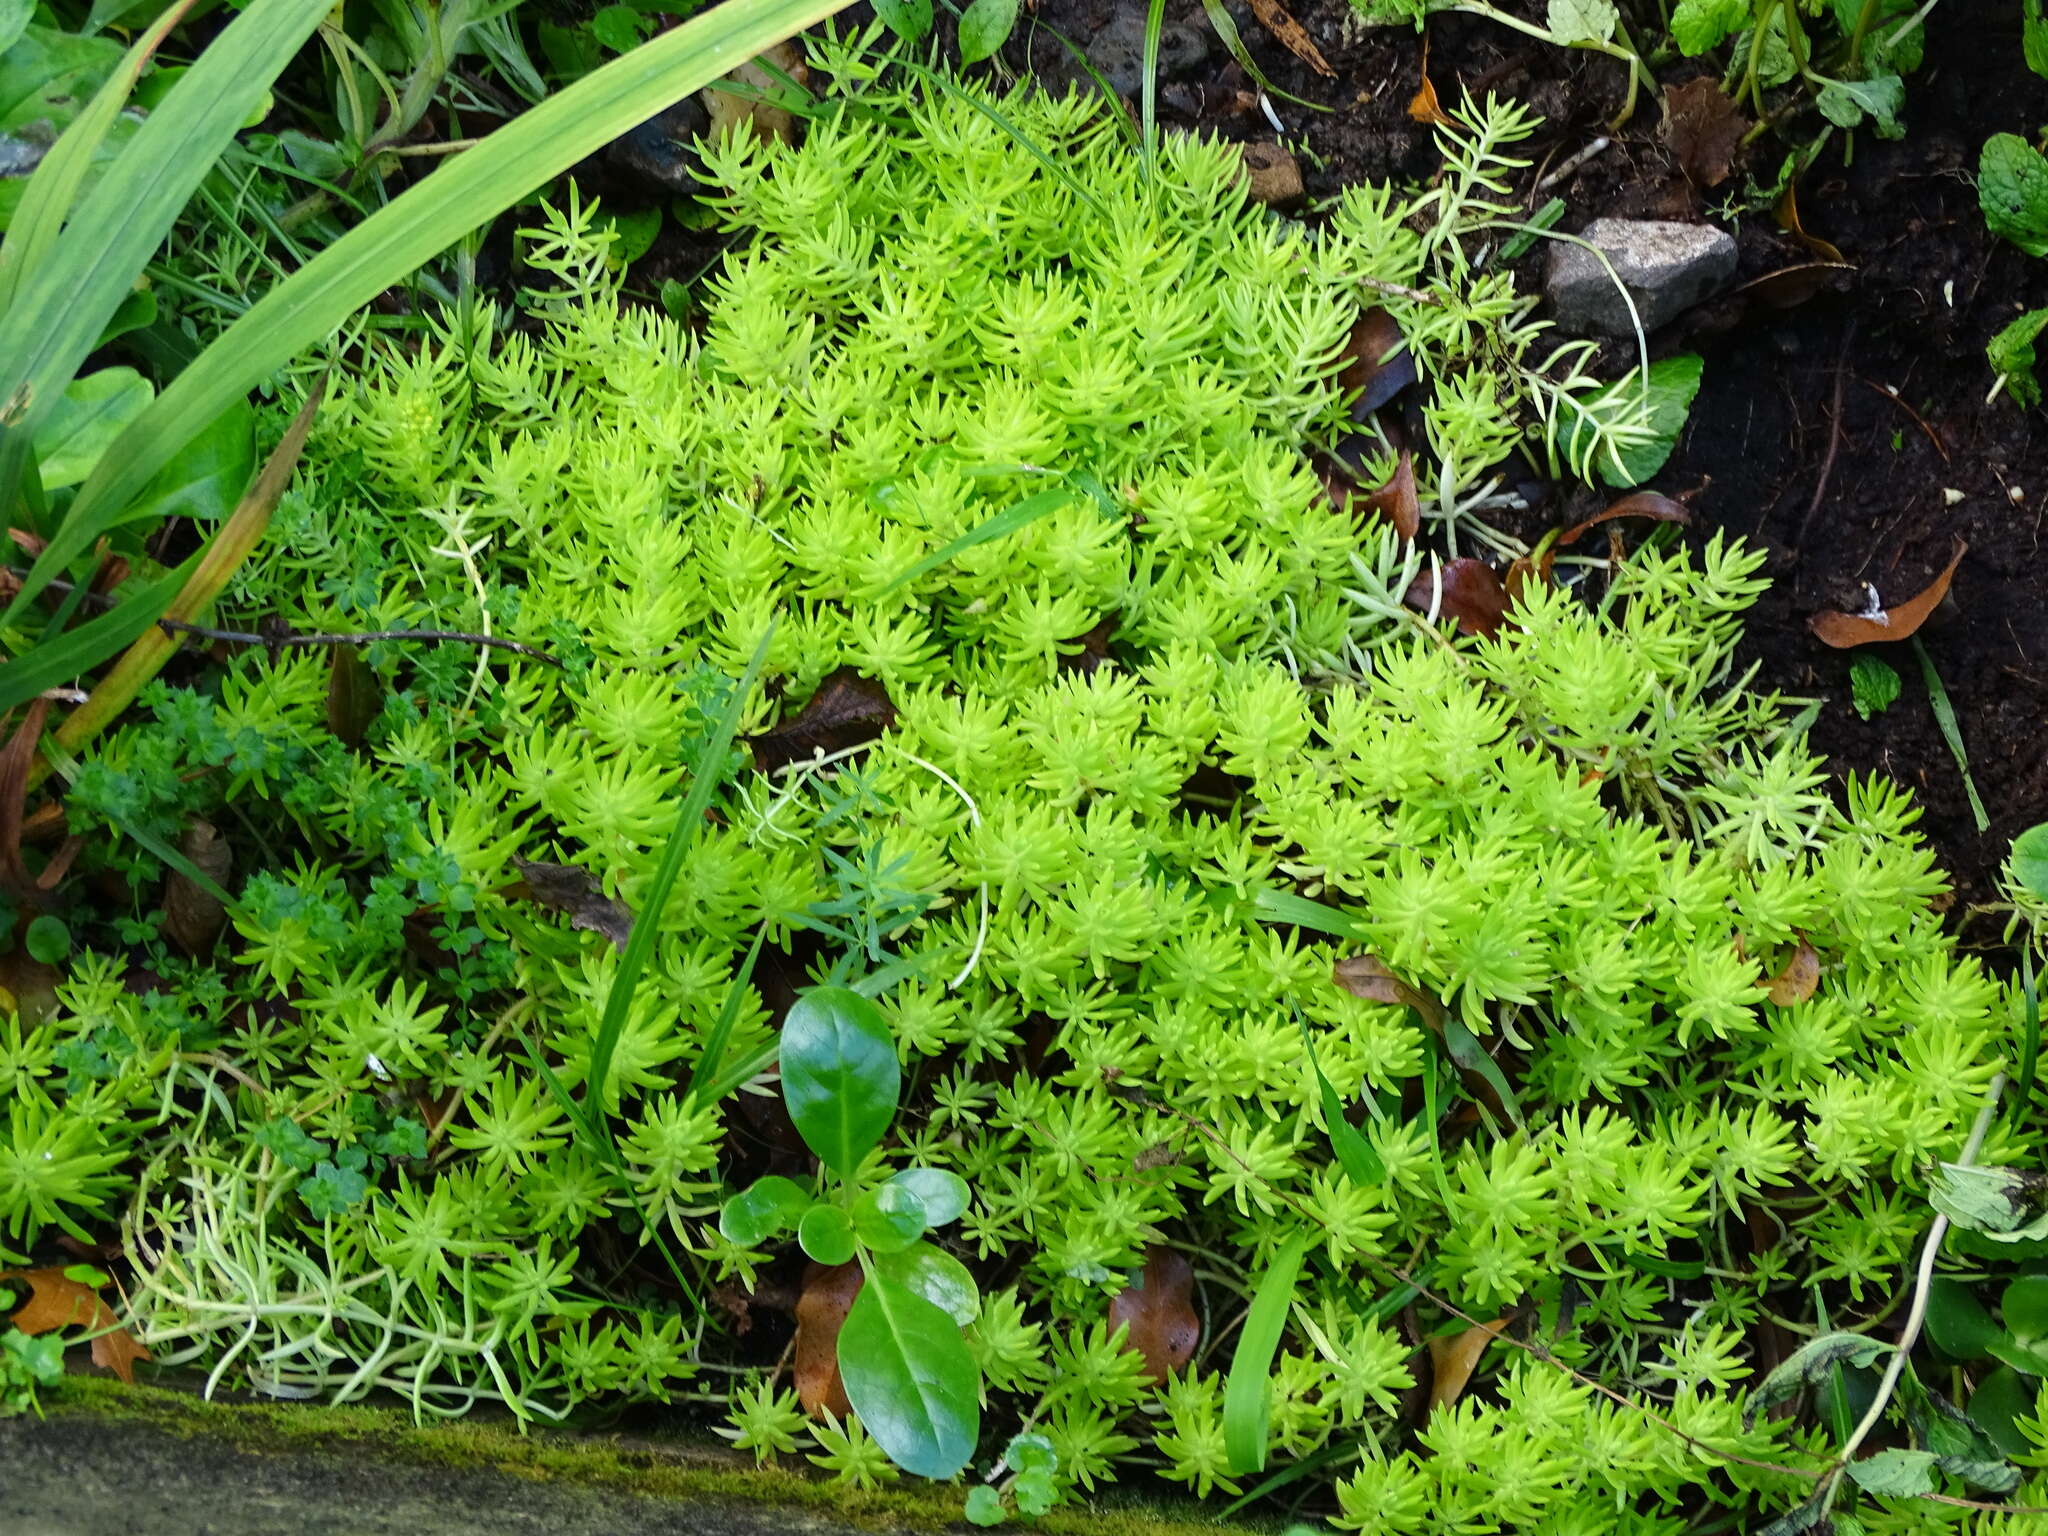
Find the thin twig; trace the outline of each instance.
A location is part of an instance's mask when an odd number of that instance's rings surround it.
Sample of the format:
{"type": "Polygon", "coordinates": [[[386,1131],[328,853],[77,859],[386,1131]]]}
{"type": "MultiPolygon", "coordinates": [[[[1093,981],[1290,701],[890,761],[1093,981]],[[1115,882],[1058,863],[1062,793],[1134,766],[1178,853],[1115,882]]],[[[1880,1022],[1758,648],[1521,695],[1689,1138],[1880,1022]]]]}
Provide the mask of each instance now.
{"type": "Polygon", "coordinates": [[[1852,315],[1846,327],[1836,366],[1828,450],[1812,496],[1799,524],[1792,542],[1794,549],[1802,548],[1813,521],[1826,495],[1843,435],[1844,388],[1847,375],[1847,362],[1856,327],[1856,319],[1852,315]]]}
{"type": "Polygon", "coordinates": [[[1440,305],[1440,298],[1425,291],[1395,282],[1371,277],[1360,277],[1355,280],[1362,286],[1379,293],[1405,298],[1416,303],[1431,306],[1440,305]]]}

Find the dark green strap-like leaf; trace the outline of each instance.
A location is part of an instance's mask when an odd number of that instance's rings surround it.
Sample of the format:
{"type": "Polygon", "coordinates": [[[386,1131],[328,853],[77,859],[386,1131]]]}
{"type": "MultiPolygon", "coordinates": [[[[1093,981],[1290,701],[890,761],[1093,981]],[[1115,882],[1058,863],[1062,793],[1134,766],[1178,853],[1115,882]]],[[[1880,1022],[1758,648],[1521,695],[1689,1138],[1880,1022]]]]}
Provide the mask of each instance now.
{"type": "Polygon", "coordinates": [[[1243,1326],[1226,1385],[1223,1412],[1223,1428],[1227,1463],[1233,1476],[1263,1471],[1267,1450],[1271,1366],[1292,1305],[1294,1288],[1314,1234],[1299,1234],[1278,1250],[1260,1283],[1243,1326]]]}

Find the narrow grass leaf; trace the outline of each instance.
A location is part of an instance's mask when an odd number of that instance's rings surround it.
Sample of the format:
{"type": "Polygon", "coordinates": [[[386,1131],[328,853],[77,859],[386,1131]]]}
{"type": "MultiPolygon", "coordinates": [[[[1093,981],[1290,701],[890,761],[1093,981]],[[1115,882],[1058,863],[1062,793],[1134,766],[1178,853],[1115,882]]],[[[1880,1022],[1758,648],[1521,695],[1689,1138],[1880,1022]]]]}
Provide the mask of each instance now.
{"type": "Polygon", "coordinates": [[[1944,685],[1923,642],[1915,635],[1912,644],[1921,667],[1933,714],[1954,758],[1975,820],[1976,829],[1979,833],[1989,830],[1990,820],[1973,780],[1966,749],[1959,723],[1944,685]]]}
{"type": "Polygon", "coordinates": [[[1387,1171],[1379,1155],[1345,1116],[1344,1108],[1334,1087],[1322,1070],[1305,1023],[1303,1027],[1304,1042],[1317,1085],[1333,1152],[1349,1178],[1363,1188],[1374,1188],[1386,1184],[1387,1171]]]}
{"type": "Polygon", "coordinates": [[[1278,1249],[1259,1285],[1242,1328],[1226,1384],[1223,1411],[1223,1430],[1228,1468],[1234,1476],[1264,1471],[1268,1434],[1272,1363],[1292,1305],[1295,1285],[1314,1234],[1299,1233],[1278,1249]]]}
{"type": "Polygon", "coordinates": [[[723,781],[741,715],[764,667],[774,628],[771,624],[737,685],[733,688],[700,753],[697,769],[665,848],[654,879],[638,904],[640,920],[635,922],[612,983],[591,1055],[584,1103],[593,1125],[605,1126],[605,1093],[612,1058],[628,1017],[637,985],[654,948],[669,898],[716,790],[723,781]]]}
{"type": "Polygon", "coordinates": [[[765,927],[757,929],[746,957],[735,974],[717,1018],[692,1068],[687,1095],[701,1103],[715,1103],[724,1095],[708,1093],[709,1088],[718,1081],[725,1054],[740,1011],[742,995],[748,987],[765,941],[766,931],[765,927]]]}
{"type": "Polygon", "coordinates": [[[890,582],[878,596],[888,596],[951,561],[966,550],[1006,537],[1044,516],[1076,501],[1077,493],[1065,486],[1039,492],[998,513],[926,556],[890,582]]]}

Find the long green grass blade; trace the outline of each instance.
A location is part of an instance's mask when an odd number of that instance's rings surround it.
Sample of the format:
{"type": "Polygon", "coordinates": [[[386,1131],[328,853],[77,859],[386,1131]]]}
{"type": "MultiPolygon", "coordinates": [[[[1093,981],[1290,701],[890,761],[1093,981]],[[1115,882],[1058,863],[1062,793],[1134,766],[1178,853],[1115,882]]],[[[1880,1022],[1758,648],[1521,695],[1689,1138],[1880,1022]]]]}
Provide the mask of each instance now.
{"type": "MultiPolygon", "coordinates": [[[[0,432],[29,434],[54,404],[198,186],[328,9],[331,0],[254,0],[209,47],[143,123],[72,213],[47,258],[21,273],[13,298],[0,327],[0,432]]],[[[108,83],[119,87],[125,70],[108,83]]]]}
{"type": "Polygon", "coordinates": [[[1222,1418],[1227,1465],[1233,1477],[1264,1471],[1268,1434],[1271,1366],[1292,1305],[1294,1288],[1313,1235],[1305,1232],[1292,1238],[1276,1252],[1261,1280],[1243,1326],[1226,1384],[1222,1418]]]}
{"type": "Polygon", "coordinates": [[[724,778],[725,768],[743,709],[762,672],[773,630],[771,626],[726,702],[698,757],[698,766],[652,883],[641,898],[640,909],[614,976],[591,1055],[584,1100],[586,1117],[595,1125],[604,1125],[606,1087],[612,1058],[630,1012],[636,986],[657,941],[663,912],[714,794],[724,778]]]}
{"type": "Polygon", "coordinates": [[[849,0],[729,0],[586,76],[446,163],[353,229],[264,296],[172,383],[115,443],[82,488],[64,525],[36,563],[4,619],[12,621],[37,592],[118,521],[128,504],[179,448],[235,401],[296,356],[326,339],[350,314],[540,186],[656,113],[776,43],[839,11],[849,0]]]}
{"type": "Polygon", "coordinates": [[[1037,493],[994,515],[920,560],[889,583],[879,595],[887,596],[949,562],[968,549],[1008,536],[1040,518],[1077,500],[1079,494],[1067,487],[1058,487],[1037,493]]]}

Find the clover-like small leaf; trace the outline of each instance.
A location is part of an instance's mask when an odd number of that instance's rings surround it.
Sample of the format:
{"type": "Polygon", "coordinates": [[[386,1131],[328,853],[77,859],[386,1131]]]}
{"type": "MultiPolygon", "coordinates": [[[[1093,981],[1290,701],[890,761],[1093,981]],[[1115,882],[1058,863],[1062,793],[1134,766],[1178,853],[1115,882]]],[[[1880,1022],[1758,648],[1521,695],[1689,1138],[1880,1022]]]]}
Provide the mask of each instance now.
{"type": "Polygon", "coordinates": [[[851,1213],[853,1228],[858,1238],[878,1254],[889,1254],[907,1249],[922,1236],[927,1226],[926,1211],[921,1201],[910,1187],[891,1181],[864,1192],[854,1202],[851,1213]]]}
{"type": "Polygon", "coordinates": [[[982,1527],[991,1527],[1003,1524],[1007,1516],[1000,1493],[994,1487],[984,1484],[970,1490],[964,1503],[963,1514],[968,1523],[982,1527]]]}
{"type": "Polygon", "coordinates": [[[969,1202],[970,1192],[966,1180],[948,1171],[923,1167],[911,1167],[894,1174],[888,1183],[906,1187],[915,1193],[922,1205],[928,1228],[942,1227],[958,1219],[965,1211],[969,1202]]]}
{"type": "Polygon", "coordinates": [[[810,1194],[800,1185],[786,1177],[772,1175],[761,1178],[726,1202],[720,1213],[719,1230],[724,1239],[743,1247],[755,1247],[791,1228],[801,1220],[811,1202],[810,1194]]]}
{"type": "Polygon", "coordinates": [[[856,1246],[854,1229],[847,1212],[838,1206],[820,1202],[804,1213],[798,1225],[798,1242],[806,1255],[821,1265],[834,1266],[847,1263],[852,1259],[856,1246]]]}

